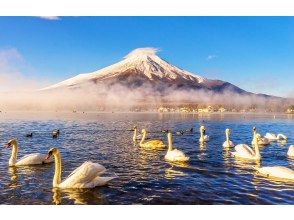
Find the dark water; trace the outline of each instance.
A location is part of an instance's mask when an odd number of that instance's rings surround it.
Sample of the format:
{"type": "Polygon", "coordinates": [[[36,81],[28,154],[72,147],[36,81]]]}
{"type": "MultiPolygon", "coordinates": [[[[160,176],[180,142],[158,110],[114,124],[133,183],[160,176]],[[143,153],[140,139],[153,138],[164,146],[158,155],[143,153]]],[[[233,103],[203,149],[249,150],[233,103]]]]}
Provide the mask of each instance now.
{"type": "MultiPolygon", "coordinates": [[[[237,115],[220,115],[201,117],[194,115],[166,114],[110,114],[103,113],[79,114],[35,114],[31,113],[27,115],[2,113],[0,121],[0,144],[6,143],[9,138],[13,137],[19,139],[19,158],[24,154],[36,152],[46,153],[50,147],[54,146],[60,149],[63,161],[63,178],[86,160],[100,163],[106,167],[109,175],[117,174],[118,178],[110,182],[108,186],[85,190],[52,190],[52,184],[54,165],[39,166],[18,168],[8,168],[8,161],[11,150],[0,148],[0,200],[2,204],[53,204],[57,203],[66,204],[294,204],[294,184],[280,182],[257,176],[251,164],[238,161],[230,157],[230,150],[223,150],[224,132],[225,128],[231,128],[231,139],[235,144],[242,143],[250,144],[252,139],[252,127],[257,126],[258,132],[263,135],[267,132],[282,133],[287,135],[289,139],[287,144],[281,145],[274,143],[261,149],[262,160],[261,165],[265,166],[276,165],[282,165],[294,169],[294,161],[287,158],[286,153],[290,144],[294,144],[294,116],[279,116],[275,118],[271,116],[237,115]],[[166,151],[148,151],[133,145],[132,138],[133,133],[126,130],[135,125],[154,131],[169,129],[176,131],[193,127],[195,133],[186,133],[182,136],[174,135],[174,145],[185,152],[190,158],[188,165],[176,165],[165,162],[163,158],[166,151]],[[205,124],[207,133],[211,139],[205,146],[199,146],[198,140],[199,136],[198,129],[201,124],[205,124]],[[50,135],[51,130],[59,127],[61,134],[58,139],[52,139],[50,135]],[[35,134],[32,138],[25,138],[24,134],[31,131],[35,134]]],[[[150,138],[160,138],[166,142],[166,135],[159,133],[149,133],[150,138]]]]}

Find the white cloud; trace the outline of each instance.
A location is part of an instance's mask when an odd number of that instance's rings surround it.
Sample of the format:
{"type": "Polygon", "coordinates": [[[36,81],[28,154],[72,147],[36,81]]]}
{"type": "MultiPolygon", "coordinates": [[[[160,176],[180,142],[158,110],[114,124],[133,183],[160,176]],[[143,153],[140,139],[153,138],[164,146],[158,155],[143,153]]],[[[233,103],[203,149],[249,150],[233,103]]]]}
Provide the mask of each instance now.
{"type": "Polygon", "coordinates": [[[212,55],[208,55],[206,59],[207,60],[211,60],[217,58],[218,56],[214,54],[210,54],[212,55]]]}
{"type": "Polygon", "coordinates": [[[36,16],[38,17],[45,20],[60,20],[60,17],[56,16],[36,16]]]}

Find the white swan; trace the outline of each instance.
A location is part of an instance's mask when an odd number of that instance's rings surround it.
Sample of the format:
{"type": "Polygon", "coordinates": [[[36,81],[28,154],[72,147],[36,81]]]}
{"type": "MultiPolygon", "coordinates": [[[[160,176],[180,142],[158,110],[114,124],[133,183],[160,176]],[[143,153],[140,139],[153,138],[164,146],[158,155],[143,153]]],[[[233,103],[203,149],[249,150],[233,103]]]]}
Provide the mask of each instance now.
{"type": "Polygon", "coordinates": [[[139,144],[140,147],[148,148],[153,149],[164,148],[165,146],[165,144],[160,140],[150,140],[146,142],[145,141],[147,135],[147,131],[146,129],[142,129],[142,138],[139,144]]]}
{"type": "Polygon", "coordinates": [[[269,178],[273,178],[283,180],[287,180],[294,181],[294,172],[292,169],[282,166],[268,166],[270,167],[266,167],[256,168],[257,172],[261,175],[269,178]]]}
{"type": "Polygon", "coordinates": [[[11,139],[11,141],[10,139],[5,147],[7,147],[5,148],[12,147],[12,151],[11,156],[9,160],[9,166],[19,166],[36,165],[43,164],[53,162],[53,160],[46,160],[46,156],[45,154],[35,153],[29,154],[22,157],[21,159],[17,160],[18,146],[18,144],[16,140],[15,139],[11,139]]]}
{"type": "Polygon", "coordinates": [[[276,135],[272,133],[266,133],[266,135],[264,137],[268,139],[270,140],[268,141],[273,141],[286,142],[288,138],[287,137],[286,135],[279,133],[281,134],[276,135]]]}
{"type": "Polygon", "coordinates": [[[48,153],[47,158],[48,159],[52,156],[54,156],[55,162],[55,172],[53,180],[53,187],[62,188],[93,188],[97,186],[101,186],[105,185],[111,180],[115,178],[116,177],[101,177],[100,175],[104,173],[106,171],[105,167],[97,163],[89,162],[91,161],[84,162],[81,166],[77,168],[62,182],[61,181],[61,175],[62,167],[61,156],[59,150],[56,148],[51,148],[48,153]]]}
{"type": "Polygon", "coordinates": [[[287,154],[289,157],[293,157],[294,159],[294,145],[290,145],[290,146],[288,150],[287,154]]]}
{"type": "Polygon", "coordinates": [[[235,157],[244,159],[249,160],[259,161],[261,158],[261,156],[259,150],[258,142],[260,138],[260,134],[256,134],[254,138],[254,152],[248,145],[244,144],[239,144],[236,146],[235,147],[235,152],[232,152],[232,155],[235,157]]]}
{"type": "Polygon", "coordinates": [[[205,135],[205,131],[206,131],[204,126],[202,126],[204,125],[200,126],[200,135],[199,142],[201,142],[201,143],[209,141],[209,136],[207,135],[205,135]]]}
{"type": "MultiPolygon", "coordinates": [[[[270,144],[270,140],[269,139],[265,137],[261,137],[259,141],[258,142],[259,145],[269,145],[270,144]]],[[[256,127],[253,127],[253,138],[254,140],[254,137],[257,133],[258,135],[256,127]]],[[[252,141],[252,145],[254,145],[254,141],[253,139],[252,141]]]]}
{"type": "Polygon", "coordinates": [[[223,147],[227,148],[232,147],[234,147],[234,145],[232,141],[231,142],[229,138],[230,134],[230,129],[228,128],[225,130],[226,140],[223,144],[223,147]]]}
{"type": "Polygon", "coordinates": [[[173,149],[172,136],[171,132],[169,130],[167,135],[168,141],[168,150],[164,158],[165,158],[165,160],[172,162],[186,162],[190,159],[181,151],[176,149],[173,149]]]}

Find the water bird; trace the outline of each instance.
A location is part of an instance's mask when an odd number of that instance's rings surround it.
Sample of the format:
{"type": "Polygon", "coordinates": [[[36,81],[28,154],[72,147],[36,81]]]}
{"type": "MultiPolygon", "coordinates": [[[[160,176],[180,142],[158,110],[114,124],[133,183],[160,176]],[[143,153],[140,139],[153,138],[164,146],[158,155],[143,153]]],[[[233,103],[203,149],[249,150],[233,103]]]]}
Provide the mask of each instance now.
{"type": "Polygon", "coordinates": [[[234,147],[234,145],[232,141],[231,142],[229,138],[230,136],[230,129],[228,128],[225,130],[226,140],[223,144],[223,147],[227,148],[232,147],[234,147]]]}
{"type": "Polygon", "coordinates": [[[186,129],[186,132],[193,132],[193,128],[189,128],[191,129],[186,129]]]}
{"type": "Polygon", "coordinates": [[[60,134],[60,133],[59,129],[56,129],[52,131],[52,138],[57,138],[60,134]]]}
{"type": "Polygon", "coordinates": [[[162,133],[167,133],[169,131],[167,130],[161,130],[162,133]]]}
{"type": "Polygon", "coordinates": [[[169,130],[167,134],[168,144],[168,149],[166,154],[164,158],[165,158],[165,160],[172,162],[187,162],[189,159],[183,152],[177,149],[174,149],[173,144],[172,138],[172,134],[169,130]]]}
{"type": "Polygon", "coordinates": [[[282,142],[286,142],[288,138],[287,137],[286,135],[280,133],[277,135],[276,135],[272,133],[266,133],[266,135],[264,137],[268,139],[270,140],[268,141],[275,141],[282,142]]]}
{"type": "Polygon", "coordinates": [[[105,185],[111,180],[115,178],[116,177],[103,177],[101,176],[104,172],[105,174],[106,168],[98,163],[94,163],[90,161],[87,161],[77,168],[62,182],[61,181],[62,164],[61,157],[59,150],[56,148],[51,148],[48,152],[48,154],[46,158],[47,159],[51,158],[51,156],[53,156],[55,161],[55,173],[53,179],[53,187],[62,188],[93,188],[97,186],[101,186],[105,185]]]}
{"type": "Polygon", "coordinates": [[[184,131],[180,130],[182,131],[177,131],[176,134],[179,135],[183,135],[184,133],[184,131]]]}
{"type": "Polygon", "coordinates": [[[201,143],[209,141],[209,137],[210,136],[206,135],[205,134],[206,131],[204,126],[202,126],[204,125],[200,126],[200,135],[199,142],[201,143]]]}
{"type": "Polygon", "coordinates": [[[239,144],[235,146],[235,152],[230,153],[235,157],[244,159],[249,160],[260,161],[261,159],[260,151],[259,150],[258,141],[259,141],[261,137],[260,134],[256,134],[254,137],[254,150],[247,145],[245,144],[239,144]]]}
{"type": "Polygon", "coordinates": [[[289,157],[293,157],[294,159],[294,145],[290,145],[288,150],[287,154],[289,157]]]}
{"type": "MultiPolygon", "coordinates": [[[[258,142],[259,145],[269,145],[270,144],[270,140],[269,139],[265,137],[261,137],[259,141],[258,142]]],[[[254,137],[257,133],[258,135],[256,127],[253,127],[253,139],[255,138],[254,137]]],[[[252,146],[254,144],[254,140],[253,140],[252,141],[252,146]]]]}
{"type": "Polygon", "coordinates": [[[22,157],[21,159],[17,160],[17,154],[19,149],[17,141],[18,140],[12,139],[8,141],[9,142],[5,145],[5,149],[6,148],[12,147],[12,151],[11,156],[9,160],[9,166],[20,166],[35,165],[49,163],[54,161],[52,160],[46,160],[46,156],[45,154],[35,153],[29,154],[22,157]]]}
{"type": "Polygon", "coordinates": [[[147,135],[147,131],[146,129],[142,129],[142,138],[139,144],[140,147],[149,148],[155,149],[158,148],[164,148],[165,146],[163,142],[163,141],[155,139],[154,140],[150,140],[147,142],[145,142],[146,137],[147,135]]]}
{"type": "Polygon", "coordinates": [[[31,132],[29,133],[28,133],[24,136],[27,137],[33,137],[33,133],[31,132]]]}

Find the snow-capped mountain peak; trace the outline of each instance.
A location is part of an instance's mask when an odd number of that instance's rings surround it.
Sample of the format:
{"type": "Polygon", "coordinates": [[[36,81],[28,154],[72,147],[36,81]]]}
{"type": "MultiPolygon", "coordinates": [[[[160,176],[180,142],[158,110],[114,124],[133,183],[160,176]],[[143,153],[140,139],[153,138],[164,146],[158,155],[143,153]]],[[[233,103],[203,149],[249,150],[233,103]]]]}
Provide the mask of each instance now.
{"type": "Polygon", "coordinates": [[[186,80],[197,83],[202,83],[208,80],[207,79],[198,75],[196,75],[170,64],[159,57],[157,55],[158,50],[154,48],[139,48],[132,51],[125,56],[123,60],[115,64],[109,66],[97,71],[90,73],[80,74],[74,77],[56,84],[43,89],[50,89],[62,87],[74,86],[84,82],[91,81],[96,81],[104,80],[116,77],[123,73],[133,70],[134,74],[141,74],[147,77],[151,81],[155,80],[162,79],[170,81],[177,80],[186,80]]]}

